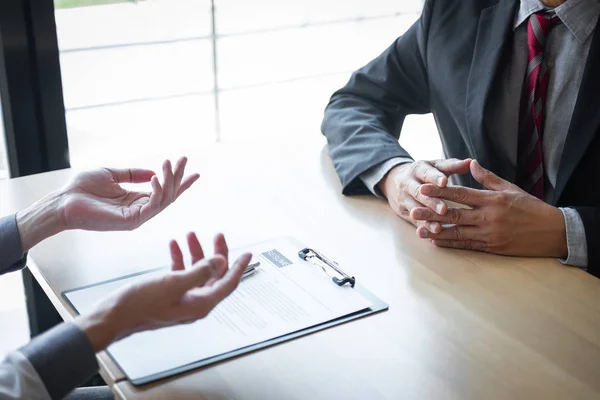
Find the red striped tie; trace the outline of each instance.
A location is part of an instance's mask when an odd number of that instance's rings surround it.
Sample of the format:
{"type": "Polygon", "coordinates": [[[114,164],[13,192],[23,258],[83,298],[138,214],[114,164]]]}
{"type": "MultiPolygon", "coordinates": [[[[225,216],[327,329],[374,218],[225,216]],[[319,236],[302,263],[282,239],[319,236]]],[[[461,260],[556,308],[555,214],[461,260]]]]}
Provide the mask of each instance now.
{"type": "Polygon", "coordinates": [[[544,110],[549,81],[549,74],[547,64],[544,57],[544,50],[546,39],[551,29],[555,24],[560,23],[560,19],[553,13],[542,12],[531,15],[528,22],[528,62],[526,80],[526,96],[527,128],[520,132],[518,143],[518,155],[517,184],[526,191],[540,199],[544,199],[544,175],[542,142],[544,123],[544,110]]]}

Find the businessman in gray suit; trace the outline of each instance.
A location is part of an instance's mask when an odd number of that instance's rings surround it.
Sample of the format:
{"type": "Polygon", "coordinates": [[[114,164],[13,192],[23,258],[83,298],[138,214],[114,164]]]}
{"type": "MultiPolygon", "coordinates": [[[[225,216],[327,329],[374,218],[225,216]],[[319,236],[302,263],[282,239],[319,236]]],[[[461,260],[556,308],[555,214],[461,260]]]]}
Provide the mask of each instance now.
{"type": "Polygon", "coordinates": [[[518,256],[554,257],[596,275],[600,275],[600,192],[596,174],[600,169],[600,65],[599,0],[428,0],[418,21],[377,58],[353,74],[346,86],[334,93],[326,110],[322,130],[329,143],[329,150],[346,195],[371,193],[384,198],[400,217],[415,225],[417,235],[438,246],[518,256]],[[397,142],[406,115],[430,113],[435,116],[447,160],[415,161],[397,142]],[[463,210],[449,209],[444,200],[452,200],[471,207],[463,210]],[[448,186],[450,177],[456,185],[448,186]]]}
{"type": "MultiPolygon", "coordinates": [[[[240,256],[229,271],[227,243],[221,234],[215,238],[215,256],[206,259],[196,236],[192,233],[187,236],[193,267],[185,270],[182,250],[174,240],[170,244],[172,262],[170,274],[118,291],[100,304],[89,314],[78,317],[72,322],[64,323],[37,337],[24,347],[9,354],[0,364],[0,399],[60,399],[66,397],[75,400],[114,398],[108,388],[83,388],[71,391],[88,380],[99,369],[94,355],[109,345],[134,333],[193,321],[202,318],[235,289],[251,257],[248,253],[240,256]],[[194,290],[201,287],[203,291],[194,290]]],[[[182,157],[173,170],[168,160],[163,165],[163,179],[161,184],[153,171],[142,169],[102,169],[81,173],[66,187],[50,194],[23,211],[0,219],[0,275],[25,267],[28,250],[44,239],[66,230],[77,229],[100,231],[131,230],[141,225],[170,205],[198,179],[198,173],[184,178],[186,159],[182,157]],[[123,189],[120,183],[137,183],[151,182],[152,193],[123,189]]]]}

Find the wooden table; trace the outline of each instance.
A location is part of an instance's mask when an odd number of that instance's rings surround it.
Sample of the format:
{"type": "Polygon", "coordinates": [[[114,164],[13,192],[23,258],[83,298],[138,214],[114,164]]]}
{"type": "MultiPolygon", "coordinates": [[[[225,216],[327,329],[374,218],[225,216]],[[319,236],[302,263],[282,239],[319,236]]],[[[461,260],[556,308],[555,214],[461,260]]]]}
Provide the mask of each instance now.
{"type": "MultiPolygon", "coordinates": [[[[331,256],[363,284],[390,305],[389,311],[143,387],[133,387],[106,355],[99,355],[102,375],[120,397],[127,399],[377,399],[381,398],[450,399],[549,399],[600,398],[600,280],[574,268],[566,267],[553,260],[509,258],[470,252],[438,249],[416,237],[413,228],[395,216],[383,201],[370,197],[343,197],[331,162],[321,145],[263,147],[218,145],[188,156],[203,178],[171,208],[135,232],[111,233],[66,232],[43,243],[31,252],[29,267],[63,317],[70,320],[73,312],[59,295],[64,290],[167,264],[169,238],[184,238],[185,232],[195,229],[207,244],[215,232],[223,231],[232,248],[281,235],[292,235],[331,256]]],[[[66,182],[73,172],[65,170],[0,183],[0,212],[4,214],[18,209],[66,182]]]]}

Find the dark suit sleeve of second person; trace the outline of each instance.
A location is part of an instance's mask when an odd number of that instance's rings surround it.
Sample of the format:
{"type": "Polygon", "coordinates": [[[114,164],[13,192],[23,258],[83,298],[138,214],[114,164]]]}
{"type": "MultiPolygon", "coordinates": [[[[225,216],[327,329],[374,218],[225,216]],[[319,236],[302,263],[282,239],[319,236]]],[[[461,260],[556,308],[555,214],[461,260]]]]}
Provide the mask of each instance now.
{"type": "Polygon", "coordinates": [[[344,194],[349,195],[371,193],[360,179],[360,175],[372,167],[395,157],[411,157],[398,143],[401,127],[407,114],[422,114],[430,112],[430,105],[426,63],[427,41],[428,29],[432,12],[433,0],[428,0],[425,5],[423,13],[417,22],[378,57],[352,75],[349,81],[344,87],[333,94],[327,107],[322,125],[322,132],[327,137],[330,155],[341,181],[344,194]]]}
{"type": "Polygon", "coordinates": [[[27,256],[23,251],[21,240],[16,221],[16,215],[11,215],[0,218],[0,275],[18,270],[25,267],[27,256]]]}
{"type": "Polygon", "coordinates": [[[594,207],[571,207],[578,212],[584,225],[587,244],[588,256],[588,261],[587,272],[595,276],[600,278],[600,208],[594,207]]]}

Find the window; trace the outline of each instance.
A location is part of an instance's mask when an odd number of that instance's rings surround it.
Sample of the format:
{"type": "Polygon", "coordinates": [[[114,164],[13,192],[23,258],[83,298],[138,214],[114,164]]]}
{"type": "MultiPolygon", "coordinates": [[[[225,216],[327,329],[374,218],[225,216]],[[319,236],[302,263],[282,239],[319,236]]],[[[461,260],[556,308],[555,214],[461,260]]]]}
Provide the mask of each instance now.
{"type": "MultiPolygon", "coordinates": [[[[419,17],[422,1],[383,0],[340,2],[336,0],[214,0],[215,34],[213,38],[212,2],[208,0],[142,0],[138,1],[98,0],[55,0],[57,26],[71,164],[76,167],[127,163],[150,155],[175,157],[216,141],[281,141],[286,143],[322,139],[319,130],[324,108],[331,94],[346,82],[350,73],[375,57],[419,17]]],[[[439,158],[441,145],[424,148],[424,143],[440,142],[431,117],[408,118],[402,140],[418,157],[439,158]]]]}

